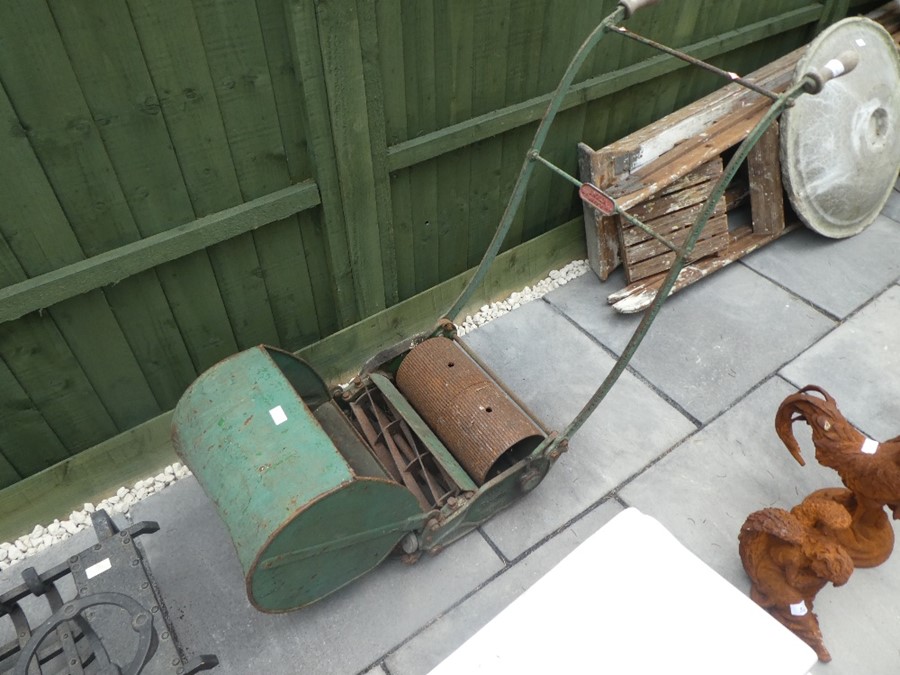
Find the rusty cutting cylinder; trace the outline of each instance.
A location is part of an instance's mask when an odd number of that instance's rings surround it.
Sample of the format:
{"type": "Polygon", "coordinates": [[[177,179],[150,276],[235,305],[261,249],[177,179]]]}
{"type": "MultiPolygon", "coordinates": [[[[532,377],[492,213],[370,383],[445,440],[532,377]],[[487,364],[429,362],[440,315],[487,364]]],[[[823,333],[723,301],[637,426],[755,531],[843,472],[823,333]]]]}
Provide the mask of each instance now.
{"type": "Polygon", "coordinates": [[[543,432],[459,345],[447,338],[439,337],[426,340],[412,349],[402,363],[396,374],[397,387],[465,469],[477,484],[481,485],[508,466],[530,454],[546,436],[543,432]]]}

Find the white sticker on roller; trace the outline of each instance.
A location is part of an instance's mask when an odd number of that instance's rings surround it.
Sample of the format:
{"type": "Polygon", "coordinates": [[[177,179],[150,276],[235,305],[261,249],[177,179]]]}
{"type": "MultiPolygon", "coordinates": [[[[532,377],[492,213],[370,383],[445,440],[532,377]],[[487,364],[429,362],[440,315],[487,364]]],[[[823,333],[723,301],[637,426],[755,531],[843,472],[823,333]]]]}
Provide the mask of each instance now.
{"type": "Polygon", "coordinates": [[[808,613],[808,609],[804,601],[800,601],[800,602],[790,605],[790,609],[792,616],[804,616],[808,613]]]}
{"type": "Polygon", "coordinates": [[[878,442],[870,438],[866,438],[861,447],[860,451],[865,454],[874,455],[877,451],[879,444],[878,442]]]}
{"type": "Polygon", "coordinates": [[[286,422],[288,418],[283,409],[280,405],[269,410],[269,413],[274,422],[276,426],[286,422]]]}
{"type": "Polygon", "coordinates": [[[865,47],[866,45],[865,41],[861,38],[860,38],[855,41],[858,46],[861,47],[865,47]]]}
{"type": "Polygon", "coordinates": [[[111,563],[109,557],[85,569],[87,579],[91,579],[111,569],[111,563]]]}
{"type": "Polygon", "coordinates": [[[833,77],[838,77],[844,73],[845,69],[844,64],[840,61],[836,59],[832,59],[826,63],[824,67],[831,72],[833,77]]]}

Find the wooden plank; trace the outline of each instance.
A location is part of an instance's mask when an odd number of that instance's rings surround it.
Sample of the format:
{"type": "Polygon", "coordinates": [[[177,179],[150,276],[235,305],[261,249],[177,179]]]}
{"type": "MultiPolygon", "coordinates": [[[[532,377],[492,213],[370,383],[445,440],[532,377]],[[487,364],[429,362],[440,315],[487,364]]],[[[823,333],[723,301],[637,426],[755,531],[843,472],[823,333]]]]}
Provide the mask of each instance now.
{"type": "MultiPolygon", "coordinates": [[[[401,11],[401,0],[382,0],[374,4],[377,31],[381,39],[378,50],[380,78],[383,88],[383,104],[386,144],[390,146],[408,138],[405,63],[404,59],[405,43],[401,11]]],[[[395,245],[394,253],[397,275],[398,298],[402,300],[415,295],[415,264],[412,222],[412,201],[409,177],[410,170],[396,170],[389,166],[393,233],[395,245]]]]}
{"type": "MultiPolygon", "coordinates": [[[[639,263],[626,267],[626,277],[630,283],[663,272],[670,269],[675,258],[676,253],[669,253],[654,257],[639,263]]],[[[698,241],[691,254],[686,260],[689,264],[707,256],[717,254],[729,244],[727,230],[706,239],[698,241]]]]}
{"type": "Polygon", "coordinates": [[[824,6],[821,17],[815,28],[815,33],[817,34],[832,24],[846,16],[850,6],[850,0],[824,0],[824,6]]]}
{"type": "MultiPolygon", "coordinates": [[[[392,171],[411,166],[450,151],[486,140],[512,129],[536,122],[543,114],[551,97],[549,93],[515,104],[478,114],[468,121],[416,138],[409,139],[391,146],[388,151],[389,163],[392,171]]],[[[665,54],[587,80],[574,86],[563,102],[563,110],[608,96],[689,66],[683,62],[665,54]]],[[[821,12],[821,4],[811,5],[772,17],[724,35],[714,37],[683,47],[686,52],[699,58],[710,58],[736,50],[771,35],[782,33],[817,20],[821,12]]]]}
{"type": "Polygon", "coordinates": [[[357,286],[351,261],[340,185],[337,172],[335,151],[329,116],[329,106],[315,8],[312,0],[284,0],[285,13],[295,72],[304,95],[309,147],[322,197],[324,241],[330,268],[339,325],[346,326],[358,320],[361,310],[356,299],[357,286]]]}
{"type": "Polygon", "coordinates": [[[767,107],[755,106],[748,106],[748,111],[729,118],[708,135],[691,138],[678,145],[674,151],[643,167],[634,173],[629,180],[610,191],[622,209],[627,209],[644,201],[661,188],[670,185],[696,168],[709,161],[743,140],[765,115],[767,107]]]}
{"type": "MultiPolygon", "coordinates": [[[[161,96],[162,110],[195,212],[201,216],[240,204],[243,198],[216,90],[217,86],[227,89],[228,82],[214,82],[206,53],[208,49],[211,60],[228,47],[212,41],[207,45],[197,17],[203,11],[201,6],[195,11],[190,4],[173,0],[150,2],[146,0],[130,0],[132,16],[143,46],[145,59],[157,89],[170,94],[161,96]]],[[[234,341],[239,348],[262,342],[276,342],[278,338],[267,296],[267,292],[252,234],[244,234],[217,244],[208,251],[231,326],[234,341]]],[[[247,73],[246,85],[253,86],[253,73],[247,73]]],[[[224,22],[230,8],[222,8],[224,22]]]]}
{"type": "MultiPolygon", "coordinates": [[[[133,241],[139,235],[79,87],[53,18],[45,4],[4,3],[0,9],[0,23],[9,34],[0,44],[0,60],[7,65],[27,61],[33,69],[0,67],[6,91],[0,98],[1,113],[18,128],[31,131],[27,138],[18,134],[6,139],[3,155],[3,232],[26,274],[39,274],[57,265],[122,242],[133,241]],[[32,221],[33,203],[41,203],[41,221],[32,221]],[[27,237],[16,236],[13,231],[30,228],[27,237]]],[[[67,308],[57,308],[50,323],[19,324],[42,334],[17,336],[21,348],[33,341],[47,345],[54,341],[65,341],[69,356],[77,360],[73,368],[90,384],[119,429],[159,411],[158,403],[146,380],[134,352],[104,296],[96,293],[73,300],[67,308]]],[[[83,431],[88,439],[103,427],[102,417],[96,429],[83,431]]],[[[43,382],[22,383],[31,390],[44,388],[43,382]]],[[[6,349],[14,349],[14,338],[7,333],[6,349]]],[[[8,285],[22,278],[0,279],[0,284],[8,285]]],[[[76,397],[68,402],[78,406],[76,397]]]]}
{"type": "Polygon", "coordinates": [[[776,121],[763,135],[747,157],[752,220],[752,226],[755,233],[773,235],[777,234],[783,230],[785,225],[784,200],[781,171],[779,126],[776,121]]]}
{"type": "MultiPolygon", "coordinates": [[[[0,448],[7,463],[14,467],[18,479],[31,475],[67,458],[69,454],[60,438],[43,417],[27,393],[21,386],[4,362],[0,359],[0,389],[3,393],[4,403],[0,408],[0,448]]],[[[5,473],[0,469],[0,477],[5,473]]]]}
{"type": "MultiPolygon", "coordinates": [[[[750,227],[742,227],[730,233],[728,246],[717,255],[697,261],[682,269],[671,292],[673,294],[743,257],[800,226],[796,221],[786,227],[782,233],[776,236],[766,235],[755,235],[750,227]]],[[[618,312],[628,314],[643,311],[652,303],[667,274],[663,273],[639,281],[609,295],[607,300],[618,312]]]]}
{"type": "Polygon", "coordinates": [[[14,484],[19,481],[22,477],[6,458],[1,444],[0,447],[0,490],[14,484]]]}
{"type": "MultiPolygon", "coordinates": [[[[548,19],[544,23],[543,46],[537,78],[541,92],[553,92],[579,45],[592,29],[587,19],[590,3],[577,3],[574,7],[566,0],[550,0],[546,10],[548,19]]],[[[540,165],[533,173],[523,206],[524,216],[524,227],[521,238],[515,243],[535,236],[546,228],[548,222],[564,222],[573,216],[571,210],[576,198],[571,184],[540,165]]],[[[577,170],[577,154],[573,152],[583,127],[585,107],[579,106],[559,112],[541,154],[549,160],[573,175],[577,170]]],[[[524,156],[526,147],[520,151],[520,163],[524,156]]]]}
{"type": "Polygon", "coordinates": [[[213,245],[285,217],[312,207],[319,203],[318,191],[314,183],[309,182],[289,187],[263,197],[196,220],[135,242],[0,289],[0,322],[8,321],[82,293],[114,283],[143,271],[213,245]]]}
{"type": "MultiPolygon", "coordinates": [[[[297,183],[311,179],[314,173],[305,126],[306,113],[303,92],[298,83],[283,0],[257,0],[256,4],[264,39],[270,77],[275,98],[282,141],[291,182],[297,183]]],[[[311,317],[315,316],[320,337],[329,334],[339,327],[328,257],[328,248],[323,227],[321,210],[297,214],[297,244],[303,251],[302,259],[298,258],[294,278],[298,297],[294,313],[303,330],[295,330],[285,324],[290,320],[276,311],[276,321],[280,333],[303,335],[312,329],[311,317]],[[310,312],[307,298],[311,293],[313,306],[310,312]]]]}
{"type": "Polygon", "coordinates": [[[379,210],[375,189],[374,169],[371,156],[372,142],[369,129],[367,94],[365,84],[360,43],[360,24],[355,0],[336,0],[316,5],[316,12],[334,149],[334,158],[343,208],[351,266],[358,309],[363,316],[374,313],[386,307],[386,287],[385,268],[393,270],[393,262],[384,263],[380,231],[377,217],[379,210]]]}
{"type": "MultiPolygon", "coordinates": [[[[713,186],[712,178],[704,182],[679,190],[667,192],[635,206],[628,210],[629,214],[643,221],[650,221],[705,201],[710,193],[713,186]]],[[[643,237],[650,236],[638,229],[634,235],[643,237]]],[[[626,243],[634,243],[632,240],[626,243]]],[[[625,224],[626,228],[631,227],[625,224]]]]}
{"type": "MultiPolygon", "coordinates": [[[[695,202],[690,206],[681,210],[661,216],[656,219],[645,222],[656,233],[666,237],[686,228],[690,228],[695,222],[697,217],[705,206],[706,201],[704,197],[701,201],[695,202]]],[[[639,228],[629,226],[622,228],[623,236],[623,241],[626,245],[625,254],[626,258],[636,255],[635,247],[645,242],[653,242],[664,248],[663,244],[639,228]]],[[[713,216],[723,215],[727,211],[725,199],[720,199],[713,212],[713,216]]]]}
{"type": "MultiPolygon", "coordinates": [[[[92,446],[117,433],[116,424],[50,316],[29,315],[14,323],[0,324],[0,356],[42,416],[60,439],[64,439],[67,451],[76,451],[92,446]]],[[[7,449],[23,456],[32,452],[33,448],[19,446],[7,449]]]]}
{"type": "MultiPolygon", "coordinates": [[[[469,118],[472,112],[474,19],[471,8],[451,0],[436,0],[434,4],[435,41],[436,115],[436,126],[442,128],[469,118]]],[[[438,277],[443,280],[452,277],[468,268],[469,201],[469,184],[471,167],[470,154],[464,151],[443,154],[437,161],[437,179],[439,188],[437,195],[439,264],[438,277]]]]}
{"type": "MultiPolygon", "coordinates": [[[[697,101],[666,116],[617,141],[609,146],[609,150],[620,158],[616,167],[616,177],[628,175],[646,167],[686,140],[707,132],[717,122],[737,111],[745,111],[750,106],[759,107],[765,105],[765,99],[739,85],[733,84],[721,88],[697,101]]],[[[802,50],[795,51],[746,76],[761,85],[777,89],[785,87],[791,79],[793,68],[800,56],[802,50]]]]}
{"type": "MultiPolygon", "coordinates": [[[[416,93],[406,98],[406,109],[408,133],[412,135],[420,135],[434,130],[436,126],[435,34],[433,6],[432,2],[417,2],[406,7],[401,16],[403,35],[406,91],[416,93]]],[[[439,234],[441,214],[437,211],[438,178],[436,161],[428,161],[410,169],[409,176],[412,240],[414,254],[415,290],[421,292],[439,282],[439,234]]]]}
{"type": "MultiPolygon", "coordinates": [[[[506,57],[509,31],[510,0],[498,0],[490,3],[478,3],[474,11],[473,70],[473,113],[479,115],[502,108],[505,103],[505,81],[508,65],[506,57]]],[[[503,138],[499,135],[493,135],[472,148],[469,188],[470,197],[468,247],[468,264],[473,267],[481,260],[499,223],[507,195],[501,193],[500,185],[503,172],[503,138]]],[[[388,149],[390,162],[392,149],[388,149]]]]}
{"type": "MultiPolygon", "coordinates": [[[[511,3],[506,51],[506,72],[503,97],[497,107],[518,103],[551,90],[556,83],[547,84],[547,75],[542,73],[549,67],[546,62],[554,56],[550,48],[554,36],[546,17],[553,16],[553,2],[546,0],[522,0],[511,3]]],[[[511,194],[524,163],[525,155],[533,140],[537,125],[529,124],[522,127],[508,130],[502,134],[502,164],[500,170],[500,198],[503,205],[511,194]]],[[[543,222],[543,209],[547,203],[545,190],[550,178],[540,167],[533,175],[522,205],[511,225],[502,249],[505,250],[522,242],[525,237],[526,223],[543,222]],[[542,196],[541,200],[535,199],[538,194],[542,196]]],[[[496,228],[499,217],[496,223],[484,225],[496,228]]]]}
{"type": "MultiPolygon", "coordinates": [[[[606,280],[611,272],[620,264],[619,242],[617,220],[614,216],[602,216],[597,210],[583,202],[583,212],[589,264],[592,269],[602,281],[606,280]]],[[[584,144],[578,144],[581,180],[601,187],[608,186],[612,180],[613,166],[613,159],[602,151],[594,151],[584,144]]]]}
{"type": "MultiPolygon", "coordinates": [[[[148,73],[128,9],[123,0],[100,4],[78,0],[70,3],[54,1],[51,6],[87,104],[98,123],[98,130],[141,236],[156,234],[176,224],[192,221],[195,216],[159,106],[159,99],[148,73]]],[[[202,253],[109,288],[106,294],[161,406],[170,407],[196,375],[193,355],[202,351],[208,339],[192,331],[182,334],[178,326],[202,325],[212,332],[232,332],[207,255],[202,253]],[[201,304],[194,301],[198,296],[205,299],[201,304]]]]}
{"type": "MultiPolygon", "coordinates": [[[[195,215],[202,216],[235,206],[242,201],[226,140],[195,17],[191,5],[175,0],[127,0],[131,17],[141,45],[146,66],[159,97],[160,107],[195,215]]],[[[230,330],[211,330],[207,324],[192,323],[180,325],[188,345],[200,345],[192,350],[192,357],[199,371],[236,350],[238,345],[251,340],[253,331],[249,326],[256,319],[260,319],[260,332],[272,334],[271,315],[258,306],[264,301],[265,289],[258,275],[259,264],[250,236],[242,235],[210,248],[207,252],[217,283],[215,292],[220,296],[228,317],[230,330]]],[[[213,295],[204,296],[213,289],[199,288],[193,300],[195,304],[217,301],[213,295]]]]}
{"type": "Polygon", "coordinates": [[[86,106],[53,18],[46,4],[15,0],[0,4],[0,17],[4,38],[0,44],[0,66],[4,86],[23,126],[48,178],[70,216],[70,224],[84,253],[91,255],[137,239],[139,235],[90,112],[86,106]],[[27,62],[28,68],[16,67],[27,62]]]}
{"type": "Polygon", "coordinates": [[[723,172],[723,163],[721,158],[717,158],[693,171],[671,185],[659,191],[657,195],[662,197],[684,189],[689,188],[714,178],[718,178],[723,172]]]}
{"type": "MultiPolygon", "coordinates": [[[[291,182],[265,45],[256,7],[247,2],[196,0],[194,6],[205,49],[226,136],[242,199],[256,199],[290,186],[291,182]]],[[[314,341],[319,334],[297,217],[289,216],[252,233],[252,238],[264,283],[265,299],[271,319],[259,326],[260,332],[253,335],[256,342],[276,343],[285,347],[298,347],[314,341]]]]}
{"type": "MultiPolygon", "coordinates": [[[[632,268],[636,264],[672,252],[666,245],[654,238],[649,238],[645,240],[634,244],[625,248],[626,270],[632,268]]],[[[687,238],[696,217],[689,217],[674,219],[667,215],[662,219],[672,224],[661,225],[660,230],[665,233],[666,238],[676,246],[681,246],[687,238]]],[[[727,232],[727,221],[724,200],[720,200],[716,210],[701,232],[698,241],[702,241],[727,232]]],[[[702,204],[692,211],[697,215],[702,209],[702,204]]],[[[632,276],[631,281],[641,277],[632,276]]]]}
{"type": "Polygon", "coordinates": [[[375,218],[380,236],[385,302],[388,307],[399,300],[398,290],[396,252],[391,214],[392,214],[390,179],[387,158],[387,145],[383,88],[378,62],[378,53],[380,42],[377,31],[378,25],[374,4],[366,0],[357,0],[357,9],[361,28],[359,37],[366,97],[368,104],[367,116],[369,125],[370,150],[376,214],[375,218]]]}
{"type": "MultiPolygon", "coordinates": [[[[600,279],[604,282],[621,261],[618,231],[618,219],[614,216],[604,216],[583,202],[582,211],[585,217],[586,236],[595,239],[588,247],[590,266],[600,279]]],[[[615,96],[608,97],[587,103],[583,137],[591,142],[601,146],[606,145],[613,140],[612,124],[614,120],[615,96]]],[[[590,175],[592,184],[605,189],[612,185],[615,175],[613,157],[601,152],[593,155],[590,146],[578,143],[579,169],[583,179],[590,175]]],[[[617,40],[608,39],[600,42],[594,54],[593,72],[603,73],[598,77],[606,77],[622,70],[620,44],[617,40]]]]}
{"type": "MultiPolygon", "coordinates": [[[[718,31],[707,31],[707,26],[723,11],[729,11],[724,3],[680,3],[677,8],[668,6],[660,8],[652,14],[653,25],[643,33],[650,35],[666,35],[662,42],[673,47],[680,47],[696,37],[714,34],[718,31]]],[[[687,83],[698,69],[690,69],[684,73],[685,77],[660,78],[658,87],[650,104],[653,112],[650,120],[657,120],[677,109],[679,97],[683,92],[687,83]]]]}
{"type": "MultiPolygon", "coordinates": [[[[577,35],[585,28],[577,24],[583,4],[563,7],[565,3],[560,0],[547,0],[542,23],[540,60],[530,75],[535,84],[530,87],[536,93],[553,92],[579,43],[577,35]]],[[[516,239],[509,238],[508,247],[526,240],[544,225],[550,203],[550,194],[559,177],[542,166],[536,166],[521,206],[521,229],[515,232],[516,239]]],[[[562,109],[557,115],[541,153],[547,159],[556,165],[561,159],[558,147],[565,144],[560,139],[569,124],[562,109]]],[[[508,196],[517,177],[525,155],[533,139],[529,138],[529,144],[519,149],[518,156],[510,158],[514,169],[509,176],[509,188],[503,196],[508,196]]],[[[507,59],[517,58],[517,54],[507,49],[507,59]]],[[[565,155],[572,156],[572,145],[564,149],[565,155]]],[[[535,130],[528,127],[529,136],[533,136],[535,130]]],[[[510,103],[508,96],[504,103],[510,103]]],[[[504,153],[510,151],[505,147],[504,153]]]]}

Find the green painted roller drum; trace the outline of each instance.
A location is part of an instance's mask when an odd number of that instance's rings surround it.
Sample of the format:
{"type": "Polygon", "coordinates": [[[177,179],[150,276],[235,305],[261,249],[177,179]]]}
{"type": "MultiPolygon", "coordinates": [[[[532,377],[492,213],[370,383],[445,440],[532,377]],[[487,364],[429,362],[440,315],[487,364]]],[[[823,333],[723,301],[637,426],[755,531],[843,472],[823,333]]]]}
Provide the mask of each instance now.
{"type": "Polygon", "coordinates": [[[201,375],[182,397],[173,416],[173,441],[176,449],[214,503],[229,530],[244,572],[248,597],[259,610],[270,612],[288,611],[312,603],[351,582],[380,563],[408,531],[420,528],[425,517],[412,494],[404,487],[392,481],[330,399],[324,384],[308,364],[288,353],[260,345],[224,360],[201,375]]]}

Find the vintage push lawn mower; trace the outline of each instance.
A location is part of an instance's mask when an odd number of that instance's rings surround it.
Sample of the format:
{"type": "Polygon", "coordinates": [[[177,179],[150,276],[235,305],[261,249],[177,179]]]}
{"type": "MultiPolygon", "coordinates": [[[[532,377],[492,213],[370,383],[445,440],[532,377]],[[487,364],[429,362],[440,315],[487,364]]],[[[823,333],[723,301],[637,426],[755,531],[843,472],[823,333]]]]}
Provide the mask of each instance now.
{"type": "Polygon", "coordinates": [[[288,352],[265,346],[248,349],[211,367],[186,391],[173,416],[173,445],[217,507],[234,541],[251,602],[262,611],[283,612],[315,602],[366,573],[397,548],[413,558],[423,552],[435,553],[535,488],[621,375],[659,311],[716,204],[748,152],[774,120],[803,93],[819,93],[827,81],[853,69],[861,58],[853,51],[806,66],[784,93],[776,94],[706,64],[698,64],[773,99],[770,110],[734,154],[682,247],[674,247],[676,259],[662,288],[610,373],[572,422],[558,433],[545,427],[456,336],[453,322],[492,263],[521,203],[535,164],[542,164],[578,186],[581,198],[605,214],[618,214],[647,230],[597,187],[579,182],[539,155],[555,115],[584,60],[603,36],[618,33],[617,24],[656,0],[621,0],[618,8],[595,29],[578,50],[560,82],[537,131],[493,240],[465,290],[429,333],[417,335],[369,360],[349,386],[330,390],[311,366],[288,352]]]}

